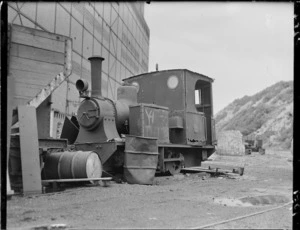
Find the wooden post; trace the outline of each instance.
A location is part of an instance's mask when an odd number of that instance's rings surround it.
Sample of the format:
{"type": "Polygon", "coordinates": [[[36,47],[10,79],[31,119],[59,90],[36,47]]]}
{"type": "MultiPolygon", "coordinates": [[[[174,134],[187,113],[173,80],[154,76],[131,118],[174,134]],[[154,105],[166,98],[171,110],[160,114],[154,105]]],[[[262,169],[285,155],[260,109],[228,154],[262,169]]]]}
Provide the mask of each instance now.
{"type": "Polygon", "coordinates": [[[42,193],[42,189],[40,167],[39,149],[38,140],[37,124],[36,113],[36,109],[32,106],[28,106],[18,106],[19,123],[20,133],[20,140],[21,160],[22,170],[23,186],[23,190],[24,194],[37,193],[42,193]]]}
{"type": "Polygon", "coordinates": [[[7,167],[7,190],[7,195],[11,195],[15,193],[14,192],[11,188],[9,176],[8,166],[10,149],[11,131],[12,116],[13,114],[12,109],[13,111],[13,106],[12,108],[14,97],[14,79],[12,76],[8,76],[7,81],[7,90],[8,88],[7,95],[7,144],[7,163],[6,161],[7,167]]]}

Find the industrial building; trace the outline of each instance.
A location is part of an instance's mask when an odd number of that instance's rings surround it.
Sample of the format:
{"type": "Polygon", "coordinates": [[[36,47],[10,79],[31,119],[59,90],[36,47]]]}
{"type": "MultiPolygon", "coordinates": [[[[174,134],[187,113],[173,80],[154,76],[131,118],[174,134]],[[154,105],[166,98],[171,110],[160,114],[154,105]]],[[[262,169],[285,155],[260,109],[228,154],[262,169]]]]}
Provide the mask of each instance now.
{"type": "Polygon", "coordinates": [[[149,46],[150,31],[144,18],[144,2],[41,2],[8,2],[8,11],[9,34],[8,43],[8,74],[14,78],[15,91],[14,96],[14,106],[27,104],[32,99],[61,72],[68,73],[64,82],[52,93],[47,105],[40,105],[37,109],[37,116],[38,124],[43,122],[43,126],[39,126],[39,137],[47,138],[48,137],[59,138],[58,129],[65,117],[75,115],[80,101],[78,92],[74,84],[79,79],[85,79],[91,84],[91,68],[88,58],[92,56],[100,56],[104,58],[102,69],[102,95],[111,99],[116,99],[116,90],[122,83],[122,79],[138,74],[148,72],[149,46]]]}

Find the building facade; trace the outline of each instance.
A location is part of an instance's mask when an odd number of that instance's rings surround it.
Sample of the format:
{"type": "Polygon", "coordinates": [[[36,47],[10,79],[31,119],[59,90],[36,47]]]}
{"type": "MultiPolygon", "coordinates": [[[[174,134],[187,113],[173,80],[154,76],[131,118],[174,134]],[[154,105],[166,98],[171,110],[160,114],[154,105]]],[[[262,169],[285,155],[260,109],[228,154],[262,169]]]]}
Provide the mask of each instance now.
{"type": "MultiPolygon", "coordinates": [[[[105,60],[102,66],[102,95],[116,100],[117,87],[122,84],[122,79],[141,73],[148,72],[149,46],[149,29],[144,18],[144,2],[69,2],[8,2],[8,22],[12,24],[18,25],[72,38],[72,73],[69,77],[66,83],[53,93],[53,102],[52,109],[61,114],[70,116],[76,114],[77,108],[80,101],[79,96],[74,83],[81,78],[91,82],[90,65],[88,58],[95,55],[102,56],[105,60]],[[65,104],[61,102],[65,100],[65,104]]],[[[54,76],[59,73],[53,73],[54,76]]]]}

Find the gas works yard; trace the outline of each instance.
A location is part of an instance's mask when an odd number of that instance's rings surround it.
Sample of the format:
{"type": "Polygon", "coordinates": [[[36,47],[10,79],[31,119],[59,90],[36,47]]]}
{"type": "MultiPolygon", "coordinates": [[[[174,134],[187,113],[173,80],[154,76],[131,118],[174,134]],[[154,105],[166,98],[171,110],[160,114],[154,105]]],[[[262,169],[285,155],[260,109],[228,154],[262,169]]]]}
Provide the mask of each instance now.
{"type": "Polygon", "coordinates": [[[66,229],[152,228],[217,229],[256,229],[260,228],[269,229],[292,229],[292,167],[293,161],[291,152],[266,150],[265,155],[261,155],[254,151],[251,155],[239,156],[221,156],[232,162],[245,162],[245,168],[244,175],[221,175],[214,177],[207,173],[179,174],[172,176],[155,177],[154,186],[110,182],[107,187],[90,185],[71,187],[59,192],[47,193],[41,195],[21,196],[14,195],[7,203],[7,229],[54,229],[54,226],[66,229]]]}

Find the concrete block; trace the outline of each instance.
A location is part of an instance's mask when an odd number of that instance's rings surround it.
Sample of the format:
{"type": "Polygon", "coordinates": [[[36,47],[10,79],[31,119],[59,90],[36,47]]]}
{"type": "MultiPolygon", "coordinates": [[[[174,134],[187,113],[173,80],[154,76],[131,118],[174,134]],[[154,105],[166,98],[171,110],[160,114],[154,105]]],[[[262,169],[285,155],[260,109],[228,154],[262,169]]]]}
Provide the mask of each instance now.
{"type": "Polygon", "coordinates": [[[241,132],[236,130],[231,130],[229,131],[224,131],[217,133],[217,137],[218,143],[216,153],[219,155],[245,155],[245,147],[243,143],[242,136],[241,132]]]}

